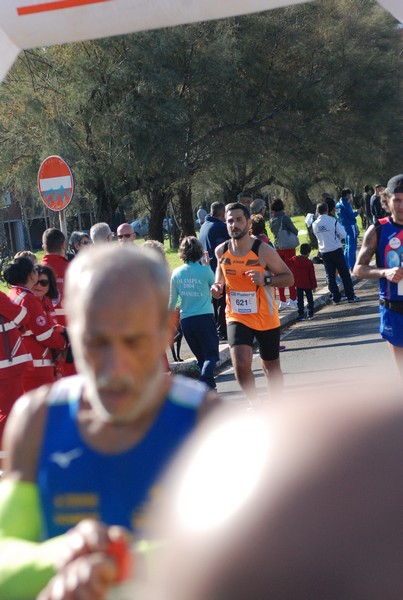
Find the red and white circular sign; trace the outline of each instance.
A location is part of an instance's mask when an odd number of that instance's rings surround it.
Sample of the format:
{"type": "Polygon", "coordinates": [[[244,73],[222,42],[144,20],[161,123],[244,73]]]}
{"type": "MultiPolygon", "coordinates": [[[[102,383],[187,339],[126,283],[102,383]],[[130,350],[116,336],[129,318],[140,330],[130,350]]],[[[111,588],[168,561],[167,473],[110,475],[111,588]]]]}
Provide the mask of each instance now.
{"type": "Polygon", "coordinates": [[[38,189],[44,203],[50,210],[57,211],[61,211],[65,209],[73,198],[74,190],[74,181],[73,174],[69,166],[65,160],[58,156],[49,156],[44,160],[39,169],[38,176],[38,189]]]}

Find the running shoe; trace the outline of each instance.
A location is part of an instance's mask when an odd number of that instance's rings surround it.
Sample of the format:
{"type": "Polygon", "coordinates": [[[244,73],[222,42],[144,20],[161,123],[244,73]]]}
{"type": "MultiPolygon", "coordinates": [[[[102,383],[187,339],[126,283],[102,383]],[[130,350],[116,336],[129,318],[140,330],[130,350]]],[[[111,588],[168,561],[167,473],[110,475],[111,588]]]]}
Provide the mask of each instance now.
{"type": "Polygon", "coordinates": [[[348,303],[353,303],[360,302],[361,300],[361,298],[357,296],[354,296],[354,298],[350,300],[348,300],[348,303]]]}
{"type": "Polygon", "coordinates": [[[296,308],[298,307],[298,303],[297,300],[292,300],[290,299],[287,303],[287,307],[292,308],[296,308]]]}
{"type": "Polygon", "coordinates": [[[286,307],[287,309],[287,303],[285,302],[282,301],[278,302],[278,310],[280,310],[280,311],[285,309],[286,307]]]}

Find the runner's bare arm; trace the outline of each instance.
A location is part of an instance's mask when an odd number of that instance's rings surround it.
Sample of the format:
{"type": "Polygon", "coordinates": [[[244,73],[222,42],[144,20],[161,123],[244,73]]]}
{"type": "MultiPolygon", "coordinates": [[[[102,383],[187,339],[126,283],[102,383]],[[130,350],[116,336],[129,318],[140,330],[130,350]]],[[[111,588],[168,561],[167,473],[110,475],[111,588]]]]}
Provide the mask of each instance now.
{"type": "Polygon", "coordinates": [[[7,423],[4,435],[4,445],[5,457],[4,464],[6,477],[16,481],[36,482],[37,461],[40,447],[41,447],[43,431],[47,413],[47,406],[46,399],[47,391],[43,387],[21,397],[14,406],[7,423]]]}
{"type": "MultiPolygon", "coordinates": [[[[288,287],[294,284],[294,279],[292,273],[276,251],[267,244],[261,244],[259,250],[259,264],[271,273],[272,279],[269,285],[273,287],[288,287]]],[[[245,273],[247,274],[256,285],[264,285],[265,283],[264,279],[265,275],[259,271],[251,269],[245,273]]]]}
{"type": "Polygon", "coordinates": [[[225,284],[225,280],[224,275],[221,268],[220,262],[224,249],[224,244],[222,244],[216,248],[215,253],[217,260],[217,266],[215,274],[215,282],[211,288],[211,294],[213,298],[218,299],[222,297],[223,293],[223,289],[225,284]]]}
{"type": "MultiPolygon", "coordinates": [[[[7,423],[4,440],[4,448],[6,453],[5,466],[6,475],[0,483],[0,582],[0,597],[10,600],[28,600],[37,595],[45,586],[58,568],[74,560],[80,556],[94,552],[106,552],[112,539],[108,527],[98,522],[87,519],[63,535],[38,543],[42,528],[42,512],[38,488],[35,483],[39,451],[47,412],[46,391],[42,388],[21,398],[14,407],[7,423]]],[[[125,536],[125,532],[119,529],[119,536],[125,536]]]]}
{"type": "Polygon", "coordinates": [[[370,263],[377,250],[377,233],[374,225],[371,225],[366,232],[363,239],[362,245],[357,257],[354,269],[354,275],[360,278],[367,279],[377,279],[385,277],[390,281],[396,283],[403,279],[403,268],[399,266],[391,268],[381,268],[374,265],[370,265],[370,263]]]}

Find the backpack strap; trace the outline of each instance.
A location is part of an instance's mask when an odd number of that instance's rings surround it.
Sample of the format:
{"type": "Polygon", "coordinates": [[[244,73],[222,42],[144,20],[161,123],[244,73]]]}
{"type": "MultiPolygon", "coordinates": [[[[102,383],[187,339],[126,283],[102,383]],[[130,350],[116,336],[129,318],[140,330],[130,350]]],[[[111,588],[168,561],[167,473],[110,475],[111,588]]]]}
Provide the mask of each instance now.
{"type": "Polygon", "coordinates": [[[224,245],[223,254],[229,250],[229,243],[230,241],[228,240],[224,242],[224,245]]]}
{"type": "Polygon", "coordinates": [[[262,243],[262,241],[256,238],[252,246],[251,251],[257,255],[259,258],[259,250],[262,243]]]}

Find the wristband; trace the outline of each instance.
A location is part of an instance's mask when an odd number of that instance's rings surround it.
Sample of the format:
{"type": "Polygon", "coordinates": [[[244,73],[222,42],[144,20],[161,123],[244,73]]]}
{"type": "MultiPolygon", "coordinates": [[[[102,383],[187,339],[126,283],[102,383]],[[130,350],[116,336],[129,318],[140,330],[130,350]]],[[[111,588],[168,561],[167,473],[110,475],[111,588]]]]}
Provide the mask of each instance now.
{"type": "Polygon", "coordinates": [[[133,562],[129,547],[126,541],[122,538],[117,540],[110,542],[107,548],[107,553],[115,559],[117,565],[118,571],[117,582],[121,583],[122,582],[128,580],[132,574],[133,566],[133,562]]]}

